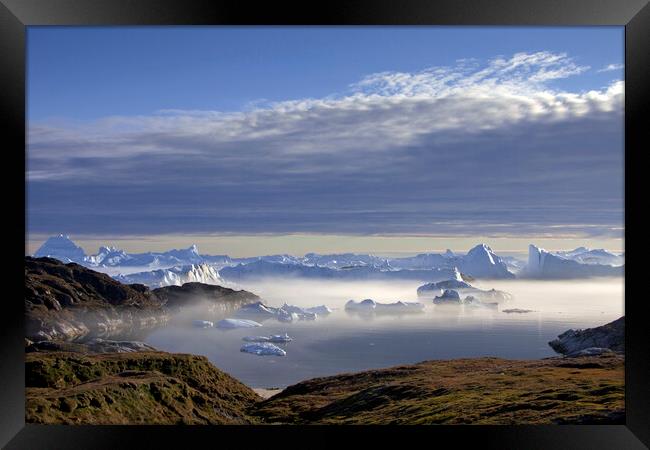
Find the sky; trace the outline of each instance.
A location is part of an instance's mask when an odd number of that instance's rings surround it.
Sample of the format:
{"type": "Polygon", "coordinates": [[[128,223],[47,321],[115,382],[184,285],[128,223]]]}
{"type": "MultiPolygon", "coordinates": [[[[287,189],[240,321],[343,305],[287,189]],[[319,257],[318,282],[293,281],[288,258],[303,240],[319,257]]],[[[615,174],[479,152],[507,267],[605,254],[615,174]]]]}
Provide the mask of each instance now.
{"type": "Polygon", "coordinates": [[[31,253],[48,235],[65,233],[92,252],[101,241],[133,251],[184,247],[201,241],[202,251],[242,256],[277,252],[340,251],[413,252],[450,248],[463,251],[480,241],[507,251],[525,250],[530,241],[561,249],[584,244],[623,250],[623,151],[624,27],[117,27],[29,27],[27,35],[27,253],[31,253]]]}

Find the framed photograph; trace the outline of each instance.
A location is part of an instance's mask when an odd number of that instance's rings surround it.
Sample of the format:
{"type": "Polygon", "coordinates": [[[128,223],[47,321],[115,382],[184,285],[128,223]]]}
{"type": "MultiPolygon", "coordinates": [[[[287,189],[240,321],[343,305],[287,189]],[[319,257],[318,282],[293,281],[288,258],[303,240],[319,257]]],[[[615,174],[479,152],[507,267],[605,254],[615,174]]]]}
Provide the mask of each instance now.
{"type": "Polygon", "coordinates": [[[280,4],[250,5],[232,2],[0,0],[0,45],[3,129],[10,161],[5,193],[15,206],[7,213],[8,284],[17,290],[3,301],[2,420],[1,443],[8,449],[171,447],[235,439],[249,446],[288,441],[336,443],[352,437],[399,443],[415,437],[444,445],[479,445],[483,448],[649,448],[648,346],[641,283],[625,260],[640,253],[630,235],[641,223],[634,193],[643,189],[641,154],[647,148],[650,6],[644,1],[483,1],[333,2],[308,10],[280,4]]]}

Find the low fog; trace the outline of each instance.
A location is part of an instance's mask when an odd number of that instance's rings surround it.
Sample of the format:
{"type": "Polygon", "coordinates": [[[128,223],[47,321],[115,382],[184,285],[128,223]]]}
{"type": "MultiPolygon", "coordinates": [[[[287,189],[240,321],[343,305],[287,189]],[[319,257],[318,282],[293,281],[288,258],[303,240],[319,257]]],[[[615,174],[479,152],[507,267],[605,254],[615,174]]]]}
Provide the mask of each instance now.
{"type": "MultiPolygon", "coordinates": [[[[624,278],[619,278],[598,278],[578,280],[476,280],[471,283],[475,287],[487,290],[492,289],[503,290],[514,295],[513,301],[503,305],[501,309],[513,308],[532,309],[538,312],[558,312],[588,314],[624,314],[624,278]]],[[[260,296],[268,305],[277,306],[287,303],[306,307],[324,304],[332,308],[342,308],[349,299],[359,300],[370,298],[380,302],[411,301],[418,300],[416,289],[424,283],[416,281],[347,281],[284,279],[272,278],[240,283],[239,288],[250,291],[260,296]]],[[[425,304],[432,303],[430,299],[419,298],[425,304]]]]}

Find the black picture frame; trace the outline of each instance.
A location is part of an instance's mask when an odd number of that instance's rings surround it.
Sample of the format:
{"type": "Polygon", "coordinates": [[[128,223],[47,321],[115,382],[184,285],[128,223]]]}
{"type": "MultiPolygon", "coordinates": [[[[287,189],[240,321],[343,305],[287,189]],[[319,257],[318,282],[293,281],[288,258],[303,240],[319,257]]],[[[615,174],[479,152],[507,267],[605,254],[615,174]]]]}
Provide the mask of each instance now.
{"type": "Polygon", "coordinates": [[[187,446],[189,441],[204,441],[216,446],[227,438],[243,439],[248,447],[256,439],[283,445],[337,444],[354,436],[374,442],[411,444],[416,437],[432,445],[478,445],[482,448],[519,449],[553,448],[624,449],[648,448],[650,444],[650,344],[643,307],[647,301],[640,290],[641,280],[633,274],[644,271],[633,261],[642,250],[626,247],[627,270],[625,283],[626,315],[626,425],[418,427],[336,427],[334,434],[331,427],[279,427],[63,426],[25,425],[23,302],[18,298],[23,289],[24,275],[18,263],[25,256],[25,246],[19,242],[26,234],[25,164],[26,26],[39,25],[388,25],[531,25],[551,26],[625,25],[625,201],[625,241],[640,233],[643,193],[634,201],[634,192],[644,190],[643,167],[639,159],[648,146],[647,120],[650,101],[650,7],[645,0],[454,0],[437,1],[415,0],[392,2],[387,0],[337,1],[298,4],[269,2],[186,0],[0,0],[0,120],[3,132],[5,164],[4,185],[6,245],[11,244],[11,251],[3,262],[4,284],[12,286],[11,293],[2,296],[0,359],[0,443],[8,449],[73,448],[126,448],[144,445],[161,448],[187,446]],[[309,434],[295,439],[294,433],[309,434]]]}

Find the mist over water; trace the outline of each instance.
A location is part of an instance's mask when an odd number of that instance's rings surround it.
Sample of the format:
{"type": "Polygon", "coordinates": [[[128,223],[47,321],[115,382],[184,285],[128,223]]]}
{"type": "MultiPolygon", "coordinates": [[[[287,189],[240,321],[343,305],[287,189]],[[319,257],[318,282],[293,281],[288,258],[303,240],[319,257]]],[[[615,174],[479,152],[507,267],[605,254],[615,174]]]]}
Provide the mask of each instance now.
{"type": "MultiPolygon", "coordinates": [[[[145,338],[146,342],[162,350],[205,355],[218,367],[252,387],[284,387],[309,378],[417,362],[425,360],[485,356],[495,356],[507,358],[542,358],[556,355],[547,343],[569,328],[586,328],[601,325],[616,319],[624,314],[624,280],[617,278],[555,281],[519,280],[477,280],[471,283],[478,288],[503,290],[513,294],[514,300],[499,305],[498,309],[478,308],[465,305],[434,305],[430,298],[418,298],[416,290],[422,283],[415,281],[321,281],[297,279],[270,279],[240,283],[239,287],[255,293],[271,306],[280,306],[285,303],[306,307],[324,304],[335,310],[331,315],[312,321],[284,323],[271,319],[265,320],[262,327],[230,330],[192,328],[188,322],[176,321],[171,326],[155,330],[145,338]],[[399,315],[360,315],[347,313],[343,308],[348,299],[360,300],[370,297],[378,302],[419,301],[425,305],[425,312],[399,315]],[[243,336],[281,334],[286,333],[295,340],[281,346],[288,352],[286,357],[252,355],[240,352],[243,336]],[[534,310],[526,313],[507,313],[502,311],[514,308],[534,310]]],[[[193,319],[214,319],[201,316],[201,311],[195,309],[193,319]]]]}

